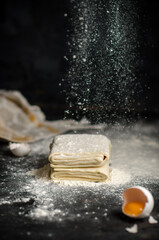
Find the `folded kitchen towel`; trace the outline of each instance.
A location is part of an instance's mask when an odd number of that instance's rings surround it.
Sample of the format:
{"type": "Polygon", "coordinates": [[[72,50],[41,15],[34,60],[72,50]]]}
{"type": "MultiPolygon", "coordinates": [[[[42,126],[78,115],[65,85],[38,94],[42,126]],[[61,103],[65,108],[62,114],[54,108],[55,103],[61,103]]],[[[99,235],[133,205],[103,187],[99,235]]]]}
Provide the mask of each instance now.
{"type": "Polygon", "coordinates": [[[26,98],[18,91],[12,91],[0,90],[0,139],[12,142],[33,142],[42,139],[48,138],[72,129],[74,130],[77,129],[97,128],[98,129],[105,128],[105,124],[95,125],[91,125],[85,118],[78,122],[72,119],[65,120],[47,121],[44,114],[38,106],[34,106],[30,105],[26,98]]]}

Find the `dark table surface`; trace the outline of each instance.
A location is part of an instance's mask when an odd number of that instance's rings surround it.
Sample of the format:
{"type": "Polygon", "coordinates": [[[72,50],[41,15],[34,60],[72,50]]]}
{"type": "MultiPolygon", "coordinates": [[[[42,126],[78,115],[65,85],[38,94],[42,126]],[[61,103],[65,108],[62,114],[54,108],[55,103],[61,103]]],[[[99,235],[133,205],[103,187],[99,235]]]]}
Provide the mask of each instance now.
{"type": "Polygon", "coordinates": [[[158,171],[159,163],[158,159],[159,149],[158,134],[159,126],[159,122],[148,123],[138,122],[138,123],[124,127],[120,125],[108,126],[104,132],[112,141],[112,149],[111,164],[113,168],[123,171],[123,175],[127,174],[131,176],[131,180],[127,182],[113,185],[77,186],[71,186],[56,184],[44,179],[38,179],[33,176],[26,174],[29,170],[41,168],[48,163],[49,145],[52,139],[43,140],[31,144],[31,151],[28,156],[16,158],[10,152],[7,143],[0,143],[0,150],[1,192],[0,201],[0,225],[1,239],[9,239],[13,238],[20,239],[98,239],[129,239],[159,239],[159,224],[149,224],[148,218],[140,219],[132,219],[122,214],[121,209],[122,200],[121,196],[123,191],[128,187],[138,185],[148,188],[153,194],[155,201],[155,206],[151,215],[157,220],[159,220],[159,176],[158,171]],[[138,226],[138,232],[134,234],[127,232],[124,228],[129,227],[136,223],[138,226]]]}

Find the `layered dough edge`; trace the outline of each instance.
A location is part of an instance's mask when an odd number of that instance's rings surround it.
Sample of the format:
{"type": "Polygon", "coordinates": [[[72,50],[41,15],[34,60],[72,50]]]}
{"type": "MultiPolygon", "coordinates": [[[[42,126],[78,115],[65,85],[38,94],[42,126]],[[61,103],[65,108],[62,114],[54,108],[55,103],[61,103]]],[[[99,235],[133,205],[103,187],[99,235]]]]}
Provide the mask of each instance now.
{"type": "Polygon", "coordinates": [[[68,134],[56,136],[51,145],[50,153],[49,158],[51,170],[50,178],[54,180],[66,180],[89,181],[95,181],[102,182],[108,180],[110,175],[109,172],[109,161],[111,149],[111,144],[110,140],[106,137],[102,135],[82,134],[68,134]]]}

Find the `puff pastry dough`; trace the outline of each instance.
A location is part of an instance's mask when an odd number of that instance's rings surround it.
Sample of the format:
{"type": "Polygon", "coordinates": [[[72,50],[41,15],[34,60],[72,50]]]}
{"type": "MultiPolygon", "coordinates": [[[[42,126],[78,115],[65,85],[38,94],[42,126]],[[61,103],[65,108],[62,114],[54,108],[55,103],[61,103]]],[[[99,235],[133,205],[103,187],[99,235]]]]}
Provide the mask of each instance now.
{"type": "Polygon", "coordinates": [[[105,136],[101,135],[83,134],[66,134],[64,135],[60,135],[55,137],[51,146],[49,158],[51,169],[51,173],[50,177],[53,179],[79,180],[94,181],[106,181],[107,178],[109,178],[109,161],[111,149],[111,143],[109,139],[105,136]]]}

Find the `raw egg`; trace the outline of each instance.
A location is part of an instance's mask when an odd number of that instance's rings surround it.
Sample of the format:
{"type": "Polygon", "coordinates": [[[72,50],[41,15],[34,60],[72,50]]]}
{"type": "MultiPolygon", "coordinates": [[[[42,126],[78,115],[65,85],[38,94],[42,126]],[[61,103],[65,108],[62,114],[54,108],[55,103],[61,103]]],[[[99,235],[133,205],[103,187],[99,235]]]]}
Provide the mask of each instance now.
{"type": "Polygon", "coordinates": [[[150,191],[143,187],[138,186],[134,186],[134,187],[126,189],[123,194],[123,199],[122,212],[126,215],[133,218],[141,218],[148,217],[152,211],[154,206],[154,199],[150,191]]]}

